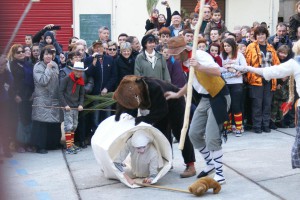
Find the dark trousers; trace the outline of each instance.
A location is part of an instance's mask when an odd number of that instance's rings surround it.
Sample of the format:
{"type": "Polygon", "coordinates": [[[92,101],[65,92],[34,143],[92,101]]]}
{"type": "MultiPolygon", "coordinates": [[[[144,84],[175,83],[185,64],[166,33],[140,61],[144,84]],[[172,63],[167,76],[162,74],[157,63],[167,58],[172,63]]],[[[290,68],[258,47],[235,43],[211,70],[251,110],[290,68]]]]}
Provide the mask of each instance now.
{"type": "MultiPolygon", "coordinates": [[[[180,141],[181,130],[183,126],[185,107],[185,102],[184,98],[179,98],[181,99],[173,100],[168,100],[169,112],[167,116],[163,119],[156,123],[154,123],[154,127],[155,127],[161,131],[166,137],[169,141],[172,147],[172,139],[171,132],[173,134],[177,141],[180,141]],[[170,127],[171,131],[169,130],[168,131],[168,127],[170,127]]],[[[187,133],[186,136],[183,150],[182,151],[182,155],[185,163],[195,162],[195,157],[194,148],[192,144],[188,135],[187,133]]]]}
{"type": "Polygon", "coordinates": [[[60,147],[61,133],[61,123],[51,123],[45,122],[33,121],[33,126],[32,124],[33,131],[32,133],[31,144],[35,146],[39,149],[47,149],[52,150],[56,149],[60,147]]]}
{"type": "Polygon", "coordinates": [[[4,152],[5,152],[9,151],[9,144],[11,140],[12,129],[11,112],[8,102],[2,102],[4,101],[0,102],[0,148],[2,147],[4,152]]]}
{"type": "Polygon", "coordinates": [[[78,124],[77,128],[75,132],[75,139],[74,137],[75,142],[80,142],[78,143],[84,142],[87,138],[90,131],[90,130],[87,129],[91,126],[88,125],[89,121],[88,114],[84,114],[83,112],[79,112],[78,119],[78,124]]]}
{"type": "Polygon", "coordinates": [[[242,111],[242,107],[243,89],[243,84],[227,84],[227,85],[231,99],[231,103],[230,110],[229,112],[234,114],[241,113],[242,111]]]}
{"type": "Polygon", "coordinates": [[[274,93],[270,90],[272,85],[271,81],[266,82],[268,81],[263,80],[263,86],[250,86],[249,91],[249,95],[251,99],[252,103],[252,114],[253,128],[255,129],[259,129],[263,126],[264,127],[269,127],[269,125],[271,117],[271,106],[273,94],[274,93]]]}

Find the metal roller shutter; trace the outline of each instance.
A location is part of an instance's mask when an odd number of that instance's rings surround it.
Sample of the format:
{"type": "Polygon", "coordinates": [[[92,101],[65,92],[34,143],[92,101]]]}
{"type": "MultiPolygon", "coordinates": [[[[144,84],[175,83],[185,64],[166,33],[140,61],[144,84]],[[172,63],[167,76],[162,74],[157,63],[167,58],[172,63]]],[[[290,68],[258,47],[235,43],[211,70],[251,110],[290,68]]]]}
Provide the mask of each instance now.
{"type": "MultiPolygon", "coordinates": [[[[13,43],[18,43],[25,44],[25,34],[31,34],[33,35],[44,27],[45,25],[50,24],[60,25],[62,27],[60,31],[57,32],[57,39],[59,43],[63,45],[63,49],[67,51],[68,43],[68,39],[73,36],[73,31],[72,27],[73,21],[73,11],[72,0],[39,0],[41,2],[33,3],[31,9],[28,13],[21,26],[13,43]]],[[[0,49],[2,49],[8,42],[13,31],[25,9],[29,1],[30,0],[11,0],[7,1],[1,1],[0,4],[1,33],[0,42],[0,49]]]]}

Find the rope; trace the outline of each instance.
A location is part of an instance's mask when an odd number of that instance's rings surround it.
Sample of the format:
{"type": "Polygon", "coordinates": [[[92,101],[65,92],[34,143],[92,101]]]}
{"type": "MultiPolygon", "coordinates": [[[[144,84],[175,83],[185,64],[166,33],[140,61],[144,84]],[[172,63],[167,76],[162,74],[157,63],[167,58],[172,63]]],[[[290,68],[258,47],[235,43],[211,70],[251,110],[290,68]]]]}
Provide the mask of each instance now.
{"type": "Polygon", "coordinates": [[[140,186],[147,187],[162,189],[164,190],[175,191],[185,193],[190,193],[190,191],[181,189],[173,188],[166,187],[162,186],[153,185],[142,183],[136,183],[136,182],[134,183],[140,186]]]}
{"type": "MultiPolygon", "coordinates": [[[[65,110],[65,107],[61,107],[49,106],[36,105],[32,105],[32,107],[40,107],[54,109],[61,109],[65,110]]],[[[86,108],[82,110],[85,111],[115,111],[117,110],[111,109],[90,109],[86,108]]],[[[71,108],[71,110],[78,110],[78,108],[71,108]]]]}

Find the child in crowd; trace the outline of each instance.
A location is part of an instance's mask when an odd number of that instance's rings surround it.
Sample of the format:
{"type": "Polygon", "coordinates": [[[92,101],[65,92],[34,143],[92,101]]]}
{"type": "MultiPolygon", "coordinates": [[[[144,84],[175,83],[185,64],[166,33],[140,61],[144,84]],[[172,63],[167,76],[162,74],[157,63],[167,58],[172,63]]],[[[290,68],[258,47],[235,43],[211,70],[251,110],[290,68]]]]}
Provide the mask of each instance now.
{"type": "MultiPolygon", "coordinates": [[[[271,114],[270,128],[273,129],[277,129],[277,126],[284,128],[288,128],[289,127],[284,124],[283,114],[282,110],[280,108],[282,104],[288,100],[289,96],[289,77],[286,77],[281,79],[277,79],[277,85],[276,90],[274,93],[272,101],[271,114]]],[[[290,54],[290,48],[286,45],[281,45],[277,50],[277,54],[279,59],[282,64],[291,58],[290,54]]]]}
{"type": "Polygon", "coordinates": [[[45,32],[44,36],[44,40],[39,44],[40,50],[41,51],[43,47],[45,47],[47,45],[52,45],[54,46],[56,50],[56,54],[59,55],[63,54],[62,48],[60,46],[54,37],[54,33],[53,35],[52,31],[49,31],[45,32]]]}
{"type": "Polygon", "coordinates": [[[207,51],[207,40],[203,38],[202,38],[198,40],[198,46],[197,44],[198,50],[207,51]]]}
{"type": "Polygon", "coordinates": [[[215,62],[221,67],[222,65],[222,60],[220,56],[219,57],[220,53],[220,45],[217,43],[212,43],[209,47],[208,49],[208,53],[212,56],[215,62]]]}
{"type": "Polygon", "coordinates": [[[82,56],[80,52],[78,51],[71,51],[68,55],[68,61],[67,61],[65,66],[60,69],[59,76],[60,80],[67,76],[72,72],[72,68],[73,68],[75,62],[80,62],[82,58],[82,56]]]}
{"type": "Polygon", "coordinates": [[[126,142],[126,146],[122,149],[117,157],[114,161],[116,168],[123,173],[129,184],[135,184],[133,178],[144,178],[143,182],[146,183],[151,184],[153,180],[157,175],[159,171],[159,169],[163,166],[163,162],[162,158],[152,142],[154,137],[143,130],[137,130],[130,139],[126,142]],[[131,170],[126,168],[127,167],[123,163],[130,152],[131,160],[131,170]]]}
{"type": "Polygon", "coordinates": [[[66,154],[75,154],[82,149],[78,147],[74,144],[74,139],[75,131],[77,127],[78,123],[78,111],[83,111],[84,95],[84,80],[82,77],[83,71],[85,71],[83,62],[75,62],[71,73],[60,81],[59,94],[61,105],[65,108],[64,113],[64,126],[66,141],[66,154]]]}
{"type": "Polygon", "coordinates": [[[243,43],[239,43],[238,46],[238,51],[244,55],[245,57],[246,48],[247,48],[246,44],[242,42],[243,43]]]}
{"type": "Polygon", "coordinates": [[[211,20],[207,25],[204,31],[205,39],[208,40],[209,40],[211,30],[213,29],[211,28],[216,28],[222,33],[226,31],[227,31],[227,27],[225,26],[225,22],[221,19],[222,17],[220,8],[212,11],[212,16],[211,20]]]}
{"type": "Polygon", "coordinates": [[[32,40],[32,35],[26,35],[25,38],[25,45],[29,46],[30,47],[31,47],[33,43],[32,40]]]}

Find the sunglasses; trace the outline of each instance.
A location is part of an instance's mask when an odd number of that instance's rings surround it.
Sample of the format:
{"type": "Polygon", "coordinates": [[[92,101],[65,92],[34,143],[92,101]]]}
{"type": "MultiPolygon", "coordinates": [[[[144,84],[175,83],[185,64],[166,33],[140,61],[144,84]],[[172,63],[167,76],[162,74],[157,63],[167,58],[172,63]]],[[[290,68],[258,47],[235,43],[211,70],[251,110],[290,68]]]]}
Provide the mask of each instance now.
{"type": "Polygon", "coordinates": [[[112,48],[108,48],[109,51],[116,51],[118,49],[112,48]]]}
{"type": "Polygon", "coordinates": [[[25,52],[25,50],[21,51],[17,51],[16,54],[26,53],[25,52]]]}

